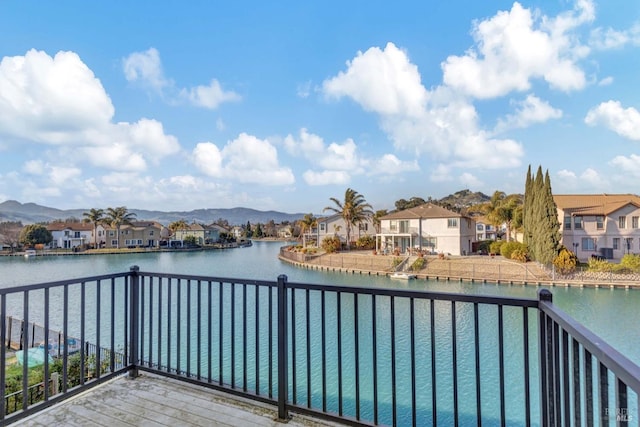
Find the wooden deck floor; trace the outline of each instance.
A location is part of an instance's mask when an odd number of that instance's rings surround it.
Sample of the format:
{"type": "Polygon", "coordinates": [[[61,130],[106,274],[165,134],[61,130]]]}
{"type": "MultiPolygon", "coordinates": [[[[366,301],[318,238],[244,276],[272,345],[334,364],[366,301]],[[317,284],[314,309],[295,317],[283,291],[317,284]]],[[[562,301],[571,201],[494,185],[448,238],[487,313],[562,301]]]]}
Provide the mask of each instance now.
{"type": "Polygon", "coordinates": [[[291,420],[285,424],[276,421],[277,412],[276,408],[246,399],[239,398],[187,383],[145,373],[133,381],[122,376],[23,420],[18,423],[22,426],[104,426],[108,427],[129,426],[244,426],[295,426],[316,427],[337,425],[294,414],[291,420]]]}

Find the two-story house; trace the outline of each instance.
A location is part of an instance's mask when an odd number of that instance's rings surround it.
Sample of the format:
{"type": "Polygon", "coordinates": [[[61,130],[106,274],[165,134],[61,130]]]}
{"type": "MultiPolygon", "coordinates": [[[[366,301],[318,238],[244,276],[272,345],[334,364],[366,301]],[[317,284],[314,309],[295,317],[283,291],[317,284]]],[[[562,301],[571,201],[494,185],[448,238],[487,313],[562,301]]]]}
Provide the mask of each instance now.
{"type": "Polygon", "coordinates": [[[161,234],[164,227],[160,223],[153,221],[134,221],[130,224],[125,224],[120,227],[120,234],[119,238],[117,228],[107,225],[98,225],[98,237],[99,247],[110,248],[145,247],[158,247],[159,243],[162,238],[161,234]]]}
{"type": "Polygon", "coordinates": [[[397,250],[403,254],[410,249],[421,249],[430,252],[446,253],[454,255],[462,255],[471,253],[472,243],[476,241],[476,224],[473,218],[444,208],[431,203],[397,212],[381,217],[381,232],[376,235],[376,250],[383,253],[393,253],[397,250]]]}
{"type": "Polygon", "coordinates": [[[498,236],[498,230],[496,226],[489,222],[485,215],[480,217],[475,217],[476,225],[476,241],[492,240],[496,240],[498,236]]]}
{"type": "Polygon", "coordinates": [[[71,249],[85,245],[85,244],[90,245],[94,243],[93,235],[94,231],[94,227],[93,224],[84,222],[53,222],[46,226],[47,230],[51,232],[53,239],[49,246],[52,249],[58,248],[67,249],[71,249]]]}
{"type": "MultiPolygon", "coordinates": [[[[339,238],[343,243],[347,243],[347,231],[346,222],[340,214],[335,214],[328,217],[318,218],[314,228],[316,240],[320,246],[325,238],[335,236],[339,238]]],[[[362,236],[375,236],[375,229],[372,217],[368,217],[360,223],[351,226],[350,238],[352,243],[357,241],[362,236]]]]}
{"type": "Polygon", "coordinates": [[[196,223],[192,223],[185,228],[175,230],[175,231],[172,237],[173,241],[180,241],[182,242],[189,237],[193,238],[196,244],[200,245],[204,244],[206,238],[205,227],[201,224],[196,223]]]}
{"type": "Polygon", "coordinates": [[[619,259],[626,253],[640,253],[640,197],[632,194],[600,194],[598,195],[553,195],[556,204],[562,237],[562,244],[569,249],[574,251],[580,260],[585,261],[593,255],[603,256],[608,259],[619,259]]]}

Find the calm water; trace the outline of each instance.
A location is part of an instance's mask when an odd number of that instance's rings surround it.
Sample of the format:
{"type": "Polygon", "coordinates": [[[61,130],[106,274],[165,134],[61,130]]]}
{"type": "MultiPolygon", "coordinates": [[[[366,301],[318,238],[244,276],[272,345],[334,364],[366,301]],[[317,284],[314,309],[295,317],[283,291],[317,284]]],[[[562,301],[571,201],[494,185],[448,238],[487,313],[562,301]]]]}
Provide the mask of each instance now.
{"type": "MultiPolygon", "coordinates": [[[[142,271],[274,280],[281,274],[286,274],[291,282],[303,282],[375,287],[406,287],[439,291],[536,298],[537,287],[529,286],[435,282],[418,280],[407,283],[396,282],[384,277],[322,272],[296,268],[278,260],[277,255],[281,242],[256,242],[252,247],[230,250],[181,253],[160,253],[121,255],[22,258],[18,257],[0,257],[0,287],[5,287],[127,271],[131,265],[138,265],[142,271]]],[[[551,288],[556,304],[585,325],[636,363],[640,364],[640,328],[636,327],[640,322],[640,291],[634,290],[562,288],[551,288]]],[[[472,311],[460,307],[456,314],[460,323],[458,351],[461,384],[459,393],[474,395],[473,379],[465,383],[465,373],[474,371],[472,358],[468,357],[473,351],[471,330],[463,325],[472,323],[472,311]]],[[[497,369],[497,359],[491,336],[487,336],[482,352],[481,365],[487,369],[497,369]]],[[[449,360],[441,359],[438,364],[439,393],[445,389],[450,377],[449,360]]],[[[522,385],[517,381],[507,383],[510,398],[522,399],[522,385]]],[[[436,331],[436,345],[450,346],[449,329],[436,331]]],[[[521,345],[515,345],[511,351],[516,355],[507,354],[507,379],[509,374],[511,359],[521,360],[521,345]]],[[[505,322],[521,323],[521,313],[505,311],[505,322]]],[[[425,356],[424,369],[417,369],[416,376],[425,376],[423,383],[429,383],[430,368],[426,369],[428,362],[425,356]]],[[[449,306],[435,304],[436,316],[449,317],[449,306]]],[[[408,321],[408,309],[398,306],[398,324],[408,321]]],[[[390,391],[382,378],[379,393],[383,401],[390,396],[390,391]]],[[[399,381],[408,381],[406,366],[399,360],[399,381]]],[[[486,395],[494,392],[496,384],[483,384],[486,395]]],[[[446,413],[449,400],[439,401],[439,408],[446,413]]],[[[486,312],[484,316],[486,322],[493,322],[495,313],[486,312]]],[[[508,420],[520,420],[522,415],[507,413],[508,420]]],[[[363,373],[367,371],[368,357],[361,359],[363,373]]],[[[364,332],[370,319],[364,317],[360,326],[364,332]]],[[[342,328],[353,328],[352,321],[346,318],[342,328]]],[[[422,307],[416,313],[423,316],[429,311],[429,307],[422,307]]],[[[365,379],[363,400],[367,401],[368,386],[365,379]]],[[[320,376],[317,362],[314,366],[314,378],[320,376]]],[[[345,384],[347,399],[353,384],[345,384]]],[[[400,339],[397,350],[402,354],[404,344],[400,339]]],[[[430,390],[419,390],[427,400],[430,390]]],[[[366,313],[369,309],[363,305],[360,313],[366,313]]],[[[518,340],[506,335],[505,340],[518,340]]],[[[363,413],[369,412],[364,402],[363,413]]],[[[495,415],[487,411],[482,412],[487,416],[495,415]]],[[[303,374],[299,381],[304,382],[303,374]]]]}

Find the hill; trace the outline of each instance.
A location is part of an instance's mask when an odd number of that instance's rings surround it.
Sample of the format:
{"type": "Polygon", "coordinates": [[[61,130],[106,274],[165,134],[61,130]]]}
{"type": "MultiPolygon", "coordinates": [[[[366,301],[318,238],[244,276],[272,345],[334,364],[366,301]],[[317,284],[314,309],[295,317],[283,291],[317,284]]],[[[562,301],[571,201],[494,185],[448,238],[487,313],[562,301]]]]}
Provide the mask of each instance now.
{"type": "Polygon", "coordinates": [[[437,201],[441,204],[446,205],[453,207],[457,209],[463,209],[480,204],[487,202],[491,199],[491,197],[481,192],[472,192],[467,189],[456,192],[456,193],[447,196],[437,201]]]}
{"type": "MultiPolygon", "coordinates": [[[[305,214],[297,213],[293,214],[275,211],[261,211],[248,208],[239,207],[226,209],[200,209],[189,211],[173,211],[169,212],[135,209],[129,211],[135,213],[138,219],[157,221],[165,225],[178,220],[184,220],[189,223],[194,222],[209,224],[219,219],[227,220],[230,225],[241,225],[249,222],[253,224],[258,223],[265,223],[271,220],[277,223],[288,221],[292,222],[302,218],[305,214]]],[[[0,203],[0,222],[13,221],[20,221],[25,224],[63,220],[70,218],[82,219],[84,211],[88,213],[89,209],[79,209],[63,210],[30,203],[23,204],[13,200],[0,203]]]]}

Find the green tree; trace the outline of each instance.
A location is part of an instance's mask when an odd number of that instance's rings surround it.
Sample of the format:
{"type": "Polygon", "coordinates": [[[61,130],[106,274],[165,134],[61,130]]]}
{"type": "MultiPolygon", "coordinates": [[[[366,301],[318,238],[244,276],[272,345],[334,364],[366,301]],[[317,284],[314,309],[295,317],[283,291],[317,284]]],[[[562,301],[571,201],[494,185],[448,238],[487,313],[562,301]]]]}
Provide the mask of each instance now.
{"type": "Polygon", "coordinates": [[[551,264],[559,253],[561,246],[560,226],[557,215],[557,208],[552,194],[550,178],[548,172],[543,174],[541,166],[539,166],[534,179],[528,170],[525,194],[525,205],[523,211],[523,225],[526,242],[532,259],[546,265],[551,264]]]}
{"type": "Polygon", "coordinates": [[[106,223],[117,231],[117,247],[120,248],[120,229],[122,225],[131,225],[136,218],[136,214],[128,211],[126,207],[122,206],[121,207],[111,208],[107,208],[105,222],[106,223]]]}
{"type": "Polygon", "coordinates": [[[248,220],[246,225],[245,232],[245,237],[250,238],[251,238],[253,233],[252,234],[252,229],[251,225],[249,221],[248,220]]]}
{"type": "Polygon", "coordinates": [[[171,231],[172,235],[173,234],[177,231],[181,230],[185,230],[189,228],[189,227],[188,223],[183,219],[182,219],[171,222],[168,227],[171,231]]]}
{"type": "Polygon", "coordinates": [[[260,223],[257,223],[255,227],[254,234],[256,238],[261,238],[263,235],[262,228],[260,223]]]}
{"type": "Polygon", "coordinates": [[[506,240],[511,241],[512,233],[513,224],[516,219],[517,211],[522,202],[520,196],[516,194],[508,195],[501,191],[495,191],[490,200],[490,201],[478,207],[486,214],[488,221],[497,228],[504,224],[506,227],[506,240]]]}
{"type": "Polygon", "coordinates": [[[53,241],[53,237],[50,231],[44,226],[40,224],[30,224],[23,228],[20,234],[20,242],[24,245],[32,247],[37,244],[47,244],[53,241]]]}
{"type": "Polygon", "coordinates": [[[300,234],[302,235],[303,247],[306,247],[306,233],[311,230],[316,226],[317,222],[317,218],[313,214],[309,213],[304,215],[302,219],[298,221],[300,229],[300,234]]]}
{"type": "Polygon", "coordinates": [[[83,212],[84,222],[90,222],[93,226],[94,248],[97,248],[98,245],[97,240],[97,226],[103,223],[105,219],[104,214],[104,210],[100,209],[92,208],[87,212],[83,212]]]}
{"type": "Polygon", "coordinates": [[[381,218],[387,215],[388,211],[385,209],[381,210],[377,210],[373,216],[373,223],[377,233],[381,233],[381,218]]]}
{"type": "Polygon", "coordinates": [[[343,202],[333,197],[329,199],[334,203],[334,206],[325,207],[323,211],[331,211],[340,215],[343,219],[345,223],[346,229],[347,244],[350,248],[351,240],[351,228],[373,215],[373,213],[371,205],[367,203],[363,195],[350,188],[346,189],[343,202]]]}

